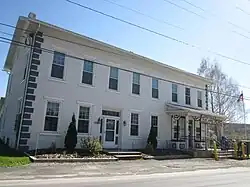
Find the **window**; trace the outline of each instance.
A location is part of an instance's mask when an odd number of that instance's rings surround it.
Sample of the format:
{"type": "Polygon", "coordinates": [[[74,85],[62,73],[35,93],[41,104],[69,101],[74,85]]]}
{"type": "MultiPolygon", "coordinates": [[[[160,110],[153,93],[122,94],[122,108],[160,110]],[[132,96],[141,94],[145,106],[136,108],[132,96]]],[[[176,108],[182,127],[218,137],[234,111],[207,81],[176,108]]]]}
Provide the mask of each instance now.
{"type": "Polygon", "coordinates": [[[65,58],[65,54],[58,52],[54,52],[53,62],[52,64],[51,77],[62,79],[63,79],[64,75],[64,66],[65,58]]]}
{"type": "Polygon", "coordinates": [[[45,121],[44,131],[57,131],[58,122],[59,114],[59,103],[55,102],[48,102],[47,104],[47,108],[46,112],[45,121]]]}
{"type": "Polygon", "coordinates": [[[112,67],[110,67],[110,71],[109,84],[109,89],[116,90],[118,90],[118,68],[112,67]]]}
{"type": "Polygon", "coordinates": [[[158,80],[153,78],[152,81],[152,97],[158,99],[159,98],[158,89],[158,80]]]}
{"type": "Polygon", "coordinates": [[[120,117],[120,112],[107,110],[102,110],[102,115],[111,116],[120,117]]]}
{"type": "Polygon", "coordinates": [[[178,88],[176,84],[172,84],[172,102],[178,102],[178,88]]]}
{"type": "Polygon", "coordinates": [[[201,122],[199,121],[195,121],[195,141],[201,141],[201,122]]]}
{"type": "Polygon", "coordinates": [[[78,126],[78,132],[81,133],[88,133],[89,131],[89,120],[90,122],[89,117],[90,109],[91,108],[87,107],[80,106],[79,111],[78,126]]]}
{"type": "Polygon", "coordinates": [[[84,64],[82,78],[82,83],[90,85],[94,84],[93,83],[93,62],[86,60],[84,60],[84,64]]]}
{"type": "Polygon", "coordinates": [[[152,127],[154,134],[155,132],[157,137],[158,135],[158,116],[151,116],[151,129],[152,127]]]}
{"type": "Polygon", "coordinates": [[[185,88],[185,103],[188,105],[192,104],[191,103],[190,90],[190,88],[185,88]]]}
{"type": "Polygon", "coordinates": [[[197,101],[198,107],[202,107],[202,92],[201,91],[197,91],[197,101]]]}
{"type": "Polygon", "coordinates": [[[172,140],[179,141],[184,141],[185,139],[185,117],[180,117],[179,119],[175,120],[173,116],[172,118],[172,140]]]}
{"type": "Polygon", "coordinates": [[[140,74],[136,73],[133,73],[133,78],[132,89],[132,93],[135,94],[139,95],[140,93],[140,74]]]}
{"type": "Polygon", "coordinates": [[[131,120],[130,135],[133,136],[138,136],[139,134],[139,114],[133,113],[131,113],[131,120]]]}

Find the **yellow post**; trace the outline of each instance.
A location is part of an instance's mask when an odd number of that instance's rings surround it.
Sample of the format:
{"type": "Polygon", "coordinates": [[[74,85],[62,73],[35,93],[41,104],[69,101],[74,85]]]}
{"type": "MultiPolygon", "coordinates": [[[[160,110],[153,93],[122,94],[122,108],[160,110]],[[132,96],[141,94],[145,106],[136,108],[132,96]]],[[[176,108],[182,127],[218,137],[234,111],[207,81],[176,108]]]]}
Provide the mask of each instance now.
{"type": "Polygon", "coordinates": [[[246,158],[245,151],[245,147],[243,141],[241,145],[242,153],[242,159],[245,159],[246,158]]]}
{"type": "Polygon", "coordinates": [[[237,159],[238,158],[238,154],[237,149],[238,149],[237,144],[236,140],[235,142],[234,140],[234,158],[237,159]]]}
{"type": "Polygon", "coordinates": [[[218,155],[216,142],[215,140],[213,144],[215,145],[213,145],[214,149],[214,158],[217,162],[218,160],[218,155]]]}

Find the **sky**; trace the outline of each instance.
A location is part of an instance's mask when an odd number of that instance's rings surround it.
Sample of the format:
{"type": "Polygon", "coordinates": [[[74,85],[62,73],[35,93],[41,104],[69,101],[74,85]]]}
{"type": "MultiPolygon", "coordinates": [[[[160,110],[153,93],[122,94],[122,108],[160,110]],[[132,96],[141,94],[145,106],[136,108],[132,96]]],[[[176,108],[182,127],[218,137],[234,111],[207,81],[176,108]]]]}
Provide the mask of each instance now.
{"type": "MultiPolygon", "coordinates": [[[[250,63],[250,55],[249,51],[250,45],[250,1],[246,0],[186,0],[199,8],[192,6],[183,0],[109,0],[136,10],[162,21],[155,21],[146,16],[140,15],[110,3],[105,0],[71,0],[87,6],[158,32],[173,38],[186,42],[191,45],[186,45],[140,29],[131,26],[84,9],[63,0],[1,0],[0,13],[0,22],[15,25],[19,16],[28,16],[29,12],[33,12],[37,15],[37,19],[56,25],[130,51],[190,72],[196,73],[202,58],[216,59],[220,64],[223,71],[236,80],[238,84],[250,87],[247,80],[250,80],[250,65],[238,63],[228,59],[224,58],[207,51],[212,51],[245,62],[250,63]],[[180,29],[167,25],[166,22],[173,24],[183,29],[180,29]],[[185,9],[181,9],[168,2],[174,3],[185,9]],[[239,25],[241,27],[236,27],[231,24],[239,25]],[[192,47],[194,45],[199,47],[192,47]]],[[[2,69],[9,49],[9,45],[0,42],[0,68],[2,69]]],[[[6,89],[8,76],[6,72],[0,71],[0,96],[4,96],[6,89]]],[[[0,31],[12,33],[14,30],[0,25],[0,31]]],[[[244,92],[244,96],[250,98],[250,89],[244,88],[239,88],[244,92]]],[[[246,108],[250,108],[250,101],[246,100],[246,108]]],[[[0,33],[1,37],[10,37],[8,36],[0,33]]]]}

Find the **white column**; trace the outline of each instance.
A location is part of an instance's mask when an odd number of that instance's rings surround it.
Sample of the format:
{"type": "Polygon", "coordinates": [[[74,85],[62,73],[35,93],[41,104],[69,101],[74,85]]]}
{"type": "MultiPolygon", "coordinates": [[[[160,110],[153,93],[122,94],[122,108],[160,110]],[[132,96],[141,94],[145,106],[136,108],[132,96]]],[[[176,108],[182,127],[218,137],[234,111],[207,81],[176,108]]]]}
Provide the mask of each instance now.
{"type": "Polygon", "coordinates": [[[187,114],[185,118],[186,118],[185,125],[185,135],[186,149],[189,149],[189,135],[188,137],[189,133],[189,128],[188,130],[189,122],[189,115],[187,114]]]}

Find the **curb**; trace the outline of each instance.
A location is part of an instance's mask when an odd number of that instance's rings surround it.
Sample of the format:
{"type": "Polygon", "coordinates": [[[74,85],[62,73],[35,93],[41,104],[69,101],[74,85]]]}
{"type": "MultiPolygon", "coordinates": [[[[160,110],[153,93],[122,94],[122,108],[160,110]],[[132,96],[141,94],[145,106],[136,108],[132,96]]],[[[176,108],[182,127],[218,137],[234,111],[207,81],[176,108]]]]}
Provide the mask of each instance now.
{"type": "Polygon", "coordinates": [[[187,155],[183,156],[183,155],[178,156],[176,155],[172,156],[168,155],[162,156],[154,156],[146,155],[148,156],[143,156],[143,159],[146,160],[154,159],[155,160],[166,160],[181,159],[190,159],[194,157],[192,157],[187,155]]]}
{"type": "Polygon", "coordinates": [[[63,158],[52,158],[48,159],[44,158],[37,158],[26,153],[25,153],[29,158],[32,162],[39,163],[48,163],[53,162],[60,163],[64,163],[68,162],[66,163],[81,162],[107,162],[118,161],[118,158],[65,158],[67,159],[63,158]]]}

